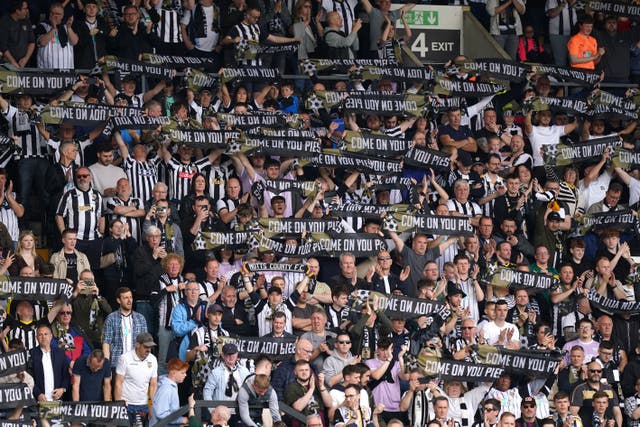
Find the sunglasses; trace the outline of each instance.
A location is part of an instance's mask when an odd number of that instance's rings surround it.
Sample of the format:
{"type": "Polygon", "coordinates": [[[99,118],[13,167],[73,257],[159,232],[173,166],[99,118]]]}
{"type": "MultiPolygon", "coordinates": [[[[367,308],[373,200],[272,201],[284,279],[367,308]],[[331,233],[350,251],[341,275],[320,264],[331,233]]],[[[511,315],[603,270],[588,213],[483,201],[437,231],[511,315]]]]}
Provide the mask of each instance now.
{"type": "Polygon", "coordinates": [[[90,175],[88,174],[79,174],[75,176],[78,178],[81,179],[89,178],[90,175]]]}
{"type": "Polygon", "coordinates": [[[70,311],[60,311],[59,314],[64,315],[72,315],[72,312],[70,311]]]}
{"type": "Polygon", "coordinates": [[[340,344],[351,344],[351,341],[345,341],[341,340],[337,342],[340,344]]]}
{"type": "Polygon", "coordinates": [[[476,328],[473,326],[469,326],[465,327],[461,327],[462,330],[470,330],[476,328]]]}
{"type": "Polygon", "coordinates": [[[535,405],[531,404],[524,404],[523,407],[525,409],[531,409],[536,407],[535,405]]]}
{"type": "Polygon", "coordinates": [[[602,373],[602,369],[597,370],[593,369],[589,369],[589,372],[592,373],[602,373]]]}

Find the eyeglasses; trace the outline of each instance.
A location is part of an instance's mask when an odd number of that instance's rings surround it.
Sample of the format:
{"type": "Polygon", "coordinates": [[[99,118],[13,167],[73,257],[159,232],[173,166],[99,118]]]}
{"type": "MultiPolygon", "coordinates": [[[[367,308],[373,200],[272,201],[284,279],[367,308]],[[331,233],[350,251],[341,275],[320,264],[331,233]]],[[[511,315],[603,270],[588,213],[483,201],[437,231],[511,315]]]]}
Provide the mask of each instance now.
{"type": "Polygon", "coordinates": [[[536,407],[535,405],[531,404],[524,404],[523,407],[525,409],[531,409],[536,407]]]}
{"type": "Polygon", "coordinates": [[[475,328],[475,326],[468,326],[464,327],[461,327],[461,330],[470,330],[475,328]]]}
{"type": "Polygon", "coordinates": [[[341,340],[337,342],[340,344],[351,344],[351,341],[345,341],[341,340]]]}
{"type": "Polygon", "coordinates": [[[589,373],[602,373],[603,370],[602,369],[596,370],[598,369],[589,369],[589,371],[588,369],[589,373]]]}
{"type": "Polygon", "coordinates": [[[90,177],[90,175],[88,174],[77,174],[76,177],[80,179],[85,179],[90,177]]]}
{"type": "Polygon", "coordinates": [[[59,314],[62,315],[72,315],[72,312],[70,311],[60,311],[59,314]]]}
{"type": "Polygon", "coordinates": [[[497,408],[493,408],[486,407],[483,409],[486,413],[487,412],[497,411],[497,408]]]}

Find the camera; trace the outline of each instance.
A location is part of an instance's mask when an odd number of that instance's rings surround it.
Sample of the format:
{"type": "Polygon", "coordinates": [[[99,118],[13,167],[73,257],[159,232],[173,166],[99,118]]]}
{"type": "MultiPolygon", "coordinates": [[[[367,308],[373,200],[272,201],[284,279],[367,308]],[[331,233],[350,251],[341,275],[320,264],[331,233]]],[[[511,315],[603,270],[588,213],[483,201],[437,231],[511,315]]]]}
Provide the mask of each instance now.
{"type": "Polygon", "coordinates": [[[165,206],[156,206],[156,213],[164,213],[166,211],[167,207],[165,206]]]}
{"type": "Polygon", "coordinates": [[[81,292],[82,294],[87,295],[91,295],[93,292],[95,286],[95,282],[92,280],[84,280],[85,287],[81,292]]]}

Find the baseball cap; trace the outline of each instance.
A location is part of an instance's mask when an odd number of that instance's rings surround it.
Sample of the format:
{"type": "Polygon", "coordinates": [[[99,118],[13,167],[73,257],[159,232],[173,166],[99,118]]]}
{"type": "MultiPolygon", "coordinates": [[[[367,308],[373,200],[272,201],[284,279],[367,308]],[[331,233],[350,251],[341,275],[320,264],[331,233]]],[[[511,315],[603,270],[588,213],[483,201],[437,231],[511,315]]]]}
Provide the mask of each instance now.
{"type": "Polygon", "coordinates": [[[225,355],[230,355],[238,353],[238,349],[236,345],[232,343],[226,343],[222,348],[222,353],[225,355]]]}
{"type": "Polygon", "coordinates": [[[562,220],[562,219],[559,213],[554,211],[555,212],[550,212],[547,217],[547,221],[556,221],[561,222],[562,220]]]}
{"type": "Polygon", "coordinates": [[[218,312],[223,312],[223,309],[221,305],[219,304],[210,304],[207,309],[207,314],[210,314],[218,312]]]}
{"type": "Polygon", "coordinates": [[[156,344],[153,340],[153,338],[151,334],[146,332],[139,334],[136,339],[136,343],[142,344],[143,346],[148,347],[156,346],[156,344]]]}

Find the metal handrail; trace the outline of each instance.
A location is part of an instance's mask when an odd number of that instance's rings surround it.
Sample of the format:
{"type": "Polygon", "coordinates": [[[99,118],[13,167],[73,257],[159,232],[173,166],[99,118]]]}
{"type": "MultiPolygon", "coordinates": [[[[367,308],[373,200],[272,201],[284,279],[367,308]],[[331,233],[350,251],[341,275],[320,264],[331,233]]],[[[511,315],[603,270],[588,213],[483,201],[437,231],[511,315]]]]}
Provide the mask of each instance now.
{"type": "MultiPolygon", "coordinates": [[[[233,401],[215,400],[198,400],[194,406],[195,412],[203,407],[214,407],[222,405],[231,409],[233,413],[238,413],[238,407],[237,402],[233,401]]],[[[189,405],[184,405],[169,415],[165,417],[157,423],[149,427],[163,427],[172,423],[189,412],[189,405]]],[[[299,421],[304,425],[306,425],[306,416],[296,410],[282,401],[279,401],[279,409],[287,415],[294,418],[299,421]]],[[[249,407],[255,409],[264,408],[264,405],[249,405],[249,407]]]]}

